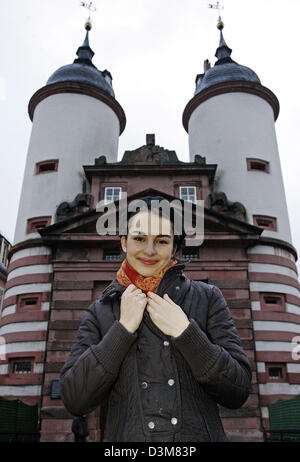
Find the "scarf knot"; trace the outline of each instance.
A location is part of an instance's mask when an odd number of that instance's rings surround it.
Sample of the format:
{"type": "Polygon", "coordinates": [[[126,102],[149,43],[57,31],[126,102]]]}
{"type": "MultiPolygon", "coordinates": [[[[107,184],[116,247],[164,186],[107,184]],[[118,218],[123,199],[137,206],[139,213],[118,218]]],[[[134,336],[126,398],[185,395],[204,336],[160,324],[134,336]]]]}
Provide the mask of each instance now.
{"type": "Polygon", "coordinates": [[[117,273],[117,279],[119,283],[127,287],[131,284],[133,284],[140,289],[145,293],[149,292],[147,291],[155,292],[164,274],[168,269],[176,264],[178,260],[171,260],[159,273],[149,276],[143,276],[136,271],[128,262],[126,258],[122,263],[120,268],[117,273]]]}

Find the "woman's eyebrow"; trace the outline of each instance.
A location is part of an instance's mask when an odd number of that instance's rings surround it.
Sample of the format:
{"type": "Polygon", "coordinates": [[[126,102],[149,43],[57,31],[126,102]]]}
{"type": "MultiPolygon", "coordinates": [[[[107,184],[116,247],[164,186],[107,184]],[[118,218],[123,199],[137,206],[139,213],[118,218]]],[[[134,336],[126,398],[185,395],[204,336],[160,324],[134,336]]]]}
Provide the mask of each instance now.
{"type": "MultiPolygon", "coordinates": [[[[130,231],[131,236],[133,234],[149,235],[144,232],[139,230],[134,230],[130,231]]],[[[161,234],[154,236],[157,238],[166,237],[171,239],[171,235],[165,234],[161,234]]]]}
{"type": "Polygon", "coordinates": [[[130,234],[139,234],[146,235],[146,233],[142,231],[138,230],[137,230],[130,231],[130,234]]]}

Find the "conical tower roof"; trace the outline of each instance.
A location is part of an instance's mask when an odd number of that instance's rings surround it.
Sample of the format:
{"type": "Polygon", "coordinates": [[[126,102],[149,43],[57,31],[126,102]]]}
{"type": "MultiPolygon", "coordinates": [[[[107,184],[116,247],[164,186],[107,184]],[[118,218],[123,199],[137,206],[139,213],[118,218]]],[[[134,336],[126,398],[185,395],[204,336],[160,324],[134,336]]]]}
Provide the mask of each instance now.
{"type": "Polygon", "coordinates": [[[232,51],[226,43],[223,34],[224,23],[220,20],[217,27],[220,31],[220,42],[215,55],[217,59],[214,67],[206,66],[205,72],[197,76],[196,81],[196,86],[195,95],[199,93],[207,88],[221,83],[235,81],[243,81],[261,84],[260,79],[254,71],[247,67],[239,64],[232,60],[231,55],[232,51]]]}
{"type": "Polygon", "coordinates": [[[83,44],[77,49],[77,57],[72,64],[69,64],[61,67],[53,73],[47,81],[47,85],[60,83],[63,82],[75,82],[88,84],[98,88],[114,97],[114,92],[112,86],[112,76],[107,70],[101,71],[97,69],[92,60],[94,53],[89,44],[89,32],[91,28],[91,24],[87,23],[85,27],[86,29],[86,35],[83,44]]]}

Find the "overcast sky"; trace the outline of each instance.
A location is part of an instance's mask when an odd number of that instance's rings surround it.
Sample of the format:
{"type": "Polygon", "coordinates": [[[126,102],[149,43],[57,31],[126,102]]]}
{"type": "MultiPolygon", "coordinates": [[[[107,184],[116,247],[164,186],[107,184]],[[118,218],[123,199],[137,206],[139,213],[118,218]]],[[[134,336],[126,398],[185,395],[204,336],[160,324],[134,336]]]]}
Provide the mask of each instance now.
{"type": "MultiPolygon", "coordinates": [[[[90,34],[90,44],[95,53],[93,62],[101,70],[108,69],[112,75],[116,98],[126,112],[127,126],[120,138],[119,160],[125,150],[135,149],[145,143],[145,133],[156,133],[156,144],[176,151],[180,160],[188,161],[188,136],[182,125],[182,114],[186,104],[193,97],[196,75],[203,72],[203,61],[208,58],[213,65],[220,35],[216,27],[217,12],[208,8],[209,0],[94,0],[97,12],[93,14],[93,28],[90,34]]],[[[27,112],[28,103],[32,95],[45,84],[50,75],[62,65],[72,63],[85,35],[84,25],[88,13],[77,0],[0,0],[0,109],[1,131],[0,204],[0,230],[12,243],[14,234],[29,139],[32,125],[27,112]]],[[[299,77],[299,34],[300,0],[222,0],[225,9],[221,13],[225,23],[224,36],[227,43],[233,50],[232,59],[253,69],[258,75],[262,83],[275,93],[280,103],[280,112],[276,128],[294,247],[300,252],[300,149],[299,144],[300,116],[299,77]]]]}

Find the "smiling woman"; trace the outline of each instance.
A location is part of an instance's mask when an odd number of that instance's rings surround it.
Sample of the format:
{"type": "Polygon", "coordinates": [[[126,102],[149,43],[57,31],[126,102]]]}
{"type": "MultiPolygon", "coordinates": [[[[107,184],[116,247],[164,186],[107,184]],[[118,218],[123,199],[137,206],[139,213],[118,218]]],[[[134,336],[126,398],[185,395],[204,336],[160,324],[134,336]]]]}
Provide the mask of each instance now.
{"type": "Polygon", "coordinates": [[[106,288],[101,299],[93,302],[84,317],[69,356],[61,372],[60,385],[62,399],[67,409],[75,416],[85,415],[107,400],[108,406],[103,442],[166,442],[227,441],[219,415],[217,403],[229,408],[238,408],[245,402],[250,392],[251,370],[225,300],[218,287],[190,280],[183,272],[185,264],[175,259],[175,253],[180,247],[185,235],[174,235],[174,214],[155,213],[151,207],[152,201],[160,198],[143,198],[147,209],[129,214],[128,236],[121,236],[121,245],[126,255],[114,281],[106,288]]]}

